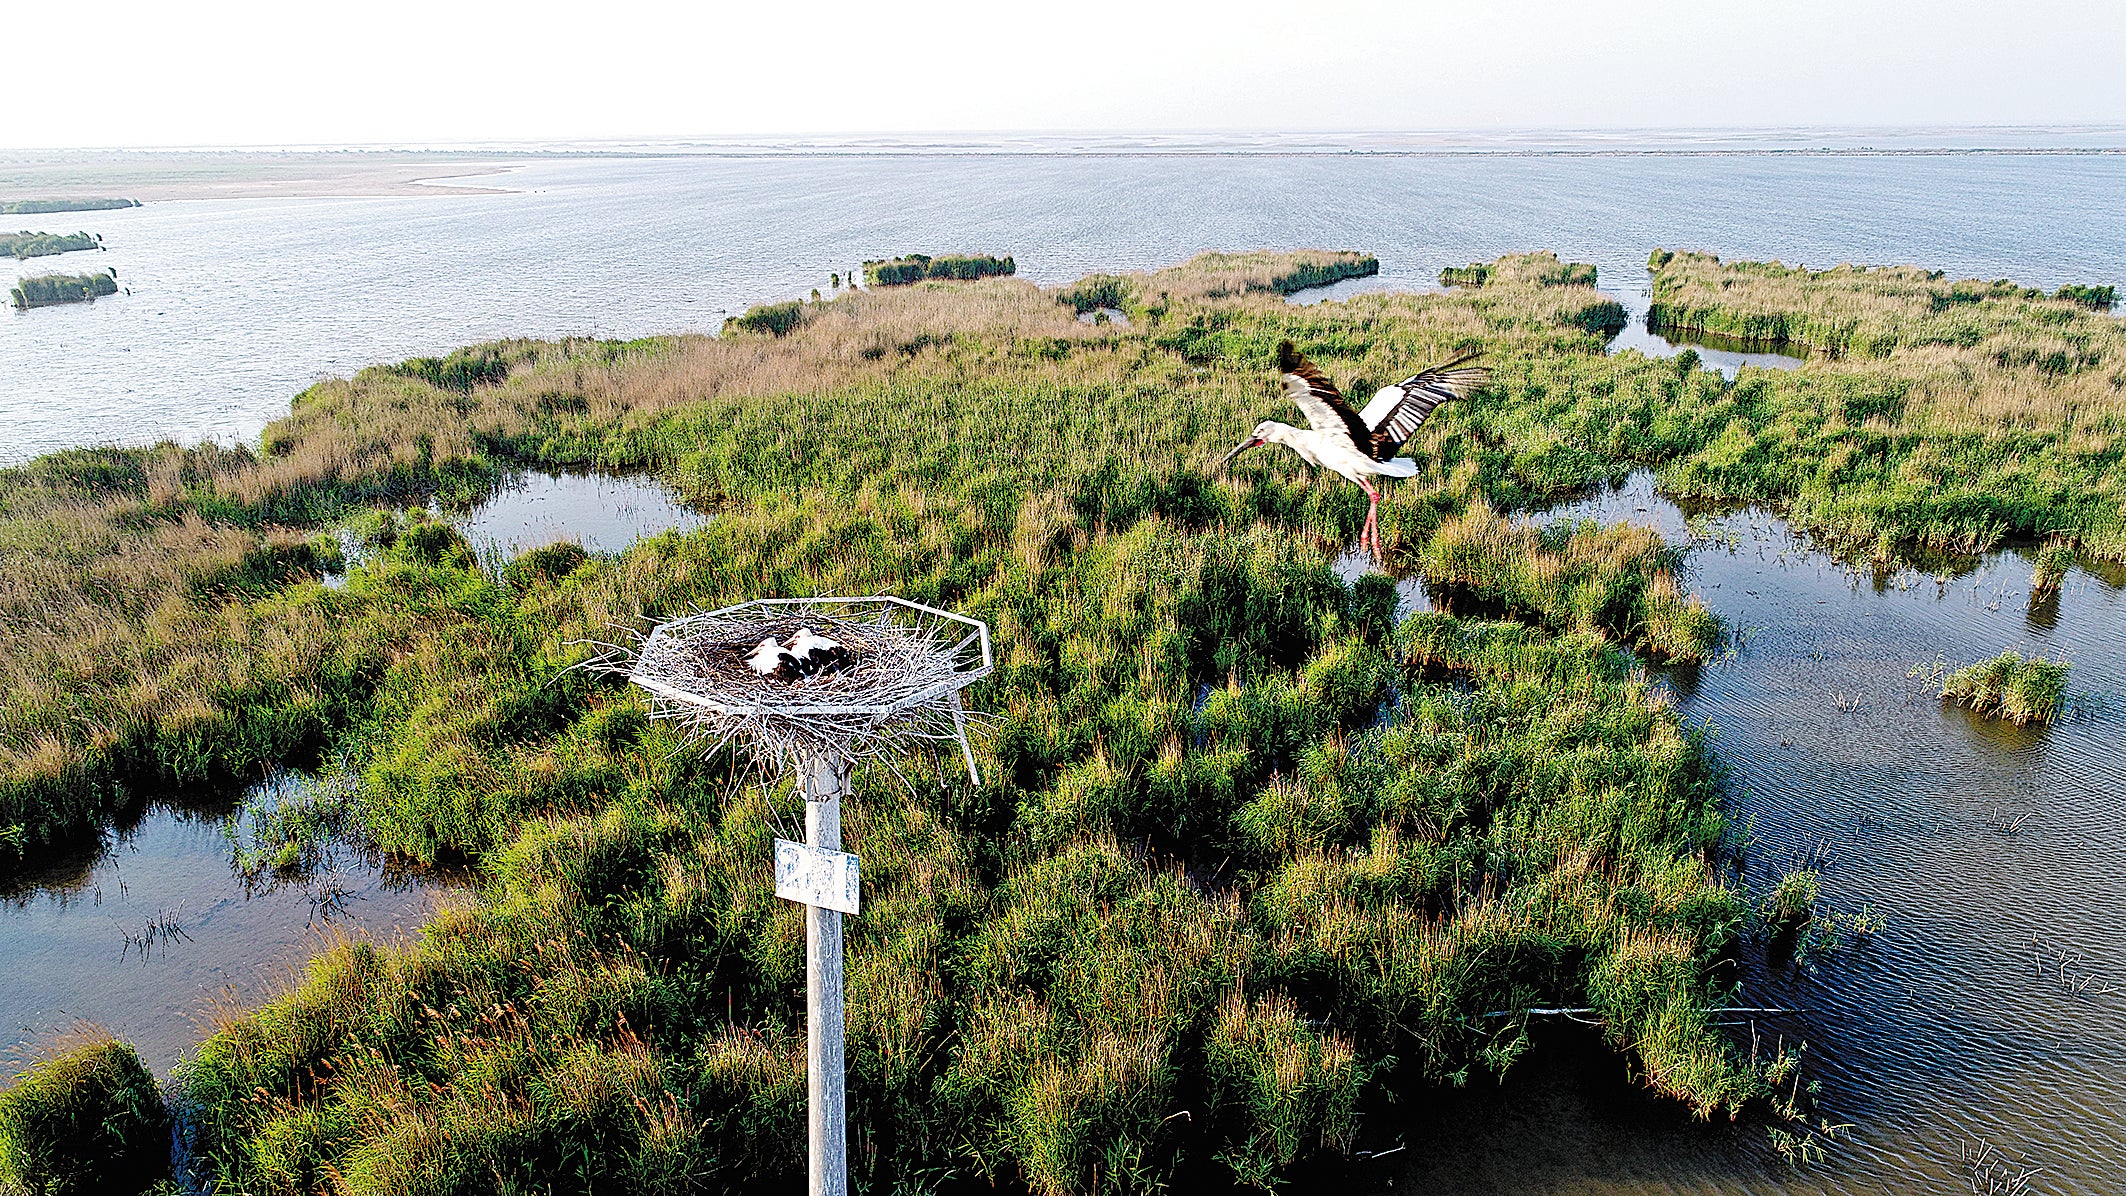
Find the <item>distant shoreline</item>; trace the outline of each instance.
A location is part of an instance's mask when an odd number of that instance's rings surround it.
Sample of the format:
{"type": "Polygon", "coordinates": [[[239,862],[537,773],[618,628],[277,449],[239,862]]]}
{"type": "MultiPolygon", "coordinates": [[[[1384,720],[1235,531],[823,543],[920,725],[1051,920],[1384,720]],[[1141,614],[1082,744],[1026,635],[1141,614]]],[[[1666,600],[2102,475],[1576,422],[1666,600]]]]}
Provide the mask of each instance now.
{"type": "Polygon", "coordinates": [[[1743,158],[2105,157],[2126,155],[2126,144],[2112,146],[1618,145],[1375,145],[1091,144],[1043,146],[974,141],[963,143],[692,144],[474,151],[0,151],[0,199],[122,193],[148,202],[223,199],[495,195],[514,188],[467,181],[505,174],[537,162],[594,160],[878,158],[1121,159],[1162,158],[1743,158]]]}
{"type": "Polygon", "coordinates": [[[499,175],[536,160],[536,156],[502,154],[165,152],[157,151],[0,152],[0,199],[60,197],[87,194],[123,194],[149,203],[211,199],[368,197],[501,194],[512,189],[453,181],[499,175]]]}

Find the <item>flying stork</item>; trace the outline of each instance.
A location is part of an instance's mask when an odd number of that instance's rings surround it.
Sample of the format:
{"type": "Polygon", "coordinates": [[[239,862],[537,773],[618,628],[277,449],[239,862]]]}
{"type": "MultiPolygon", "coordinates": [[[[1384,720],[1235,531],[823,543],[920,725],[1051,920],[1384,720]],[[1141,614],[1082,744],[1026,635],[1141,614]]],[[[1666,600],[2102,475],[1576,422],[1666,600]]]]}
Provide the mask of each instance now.
{"type": "Polygon", "coordinates": [[[1473,352],[1427,369],[1379,390],[1362,412],[1354,411],[1332,382],[1286,340],[1278,345],[1278,364],[1286,394],[1306,416],[1311,428],[1302,430],[1277,421],[1263,421],[1218,463],[1221,468],[1243,451],[1269,443],[1283,444],[1312,465],[1329,469],[1365,489],[1370,506],[1360,544],[1378,561],[1381,557],[1377,521],[1380,492],[1369,479],[1375,476],[1405,478],[1417,473],[1416,461],[1392,455],[1411,437],[1440,403],[1469,395],[1488,379],[1489,369],[1466,364],[1481,355],[1473,352]]]}

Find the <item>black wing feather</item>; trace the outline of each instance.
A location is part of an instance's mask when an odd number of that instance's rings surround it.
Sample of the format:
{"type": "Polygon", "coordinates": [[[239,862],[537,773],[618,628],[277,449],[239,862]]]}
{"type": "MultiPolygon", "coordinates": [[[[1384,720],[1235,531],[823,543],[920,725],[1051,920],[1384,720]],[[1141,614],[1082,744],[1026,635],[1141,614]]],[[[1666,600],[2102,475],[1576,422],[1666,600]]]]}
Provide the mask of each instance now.
{"type": "Polygon", "coordinates": [[[1489,376],[1489,368],[1466,365],[1482,354],[1472,353],[1420,372],[1396,385],[1403,397],[1379,416],[1368,430],[1364,442],[1374,460],[1388,460],[1417,430],[1440,404],[1469,395],[1482,386],[1489,376]]]}

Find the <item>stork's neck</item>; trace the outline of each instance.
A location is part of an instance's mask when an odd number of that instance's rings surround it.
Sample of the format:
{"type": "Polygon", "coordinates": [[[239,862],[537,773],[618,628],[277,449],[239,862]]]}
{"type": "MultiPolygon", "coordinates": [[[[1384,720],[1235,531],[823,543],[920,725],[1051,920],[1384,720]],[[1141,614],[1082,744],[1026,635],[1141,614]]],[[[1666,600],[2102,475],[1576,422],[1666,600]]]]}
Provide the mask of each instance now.
{"type": "Polygon", "coordinates": [[[1263,439],[1270,442],[1293,446],[1304,442],[1307,438],[1307,434],[1296,427],[1279,422],[1269,421],[1263,439]]]}

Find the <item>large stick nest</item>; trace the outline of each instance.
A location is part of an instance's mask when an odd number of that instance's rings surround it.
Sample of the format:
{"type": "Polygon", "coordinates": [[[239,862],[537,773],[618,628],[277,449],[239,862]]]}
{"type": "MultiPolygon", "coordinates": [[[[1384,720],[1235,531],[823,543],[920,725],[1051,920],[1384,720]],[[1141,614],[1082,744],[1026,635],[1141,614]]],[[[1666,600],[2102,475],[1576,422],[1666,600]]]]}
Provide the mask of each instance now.
{"type": "Polygon", "coordinates": [[[912,746],[957,742],[974,772],[960,693],[993,667],[985,624],[893,597],[758,601],[662,623],[647,636],[631,660],[610,663],[651,696],[652,716],[677,722],[690,740],[715,748],[734,741],[751,749],[755,764],[793,771],[820,754],[887,760],[912,746]],[[789,680],[759,674],[746,660],[764,638],[784,643],[805,629],[840,643],[852,656],[844,668],[789,680]]]}

